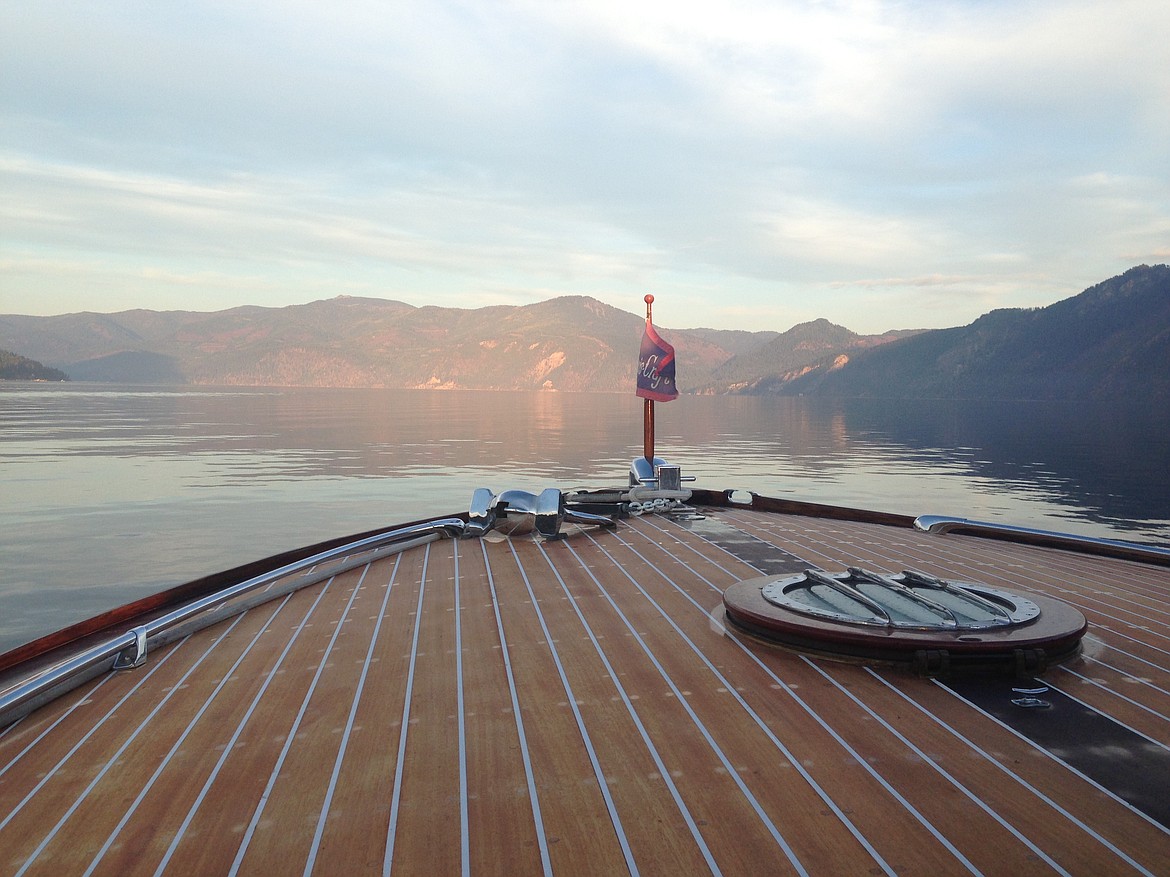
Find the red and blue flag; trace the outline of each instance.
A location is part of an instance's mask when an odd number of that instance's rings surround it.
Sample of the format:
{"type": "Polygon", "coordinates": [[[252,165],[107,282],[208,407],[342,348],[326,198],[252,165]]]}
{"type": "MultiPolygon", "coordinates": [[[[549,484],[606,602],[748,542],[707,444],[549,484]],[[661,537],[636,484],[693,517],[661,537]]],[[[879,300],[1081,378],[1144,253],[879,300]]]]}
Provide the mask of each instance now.
{"type": "Polygon", "coordinates": [[[675,379],[675,352],[673,347],[659,336],[648,317],[640,349],[636,396],[660,402],[667,402],[676,399],[678,395],[675,379]]]}

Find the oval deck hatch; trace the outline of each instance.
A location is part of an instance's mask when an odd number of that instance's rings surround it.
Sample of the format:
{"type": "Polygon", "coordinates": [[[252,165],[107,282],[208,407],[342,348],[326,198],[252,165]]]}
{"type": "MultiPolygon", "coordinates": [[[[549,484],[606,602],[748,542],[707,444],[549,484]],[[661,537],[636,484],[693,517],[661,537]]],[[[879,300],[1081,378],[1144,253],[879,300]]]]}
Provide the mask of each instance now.
{"type": "Polygon", "coordinates": [[[765,639],[810,651],[850,657],[940,665],[947,670],[962,667],[1023,667],[1030,671],[1075,654],[1087,626],[1084,616],[1071,606],[1040,595],[1026,595],[973,582],[947,580],[910,569],[891,575],[853,567],[837,574],[811,568],[799,575],[771,576],[739,582],[724,593],[725,616],[735,625],[765,639]]]}
{"type": "Polygon", "coordinates": [[[774,581],[762,588],[764,598],[775,605],[813,616],[847,623],[927,630],[970,630],[1006,627],[1031,621],[1039,616],[1040,610],[1034,601],[1020,595],[967,582],[951,582],[910,569],[891,576],[851,567],[846,573],[833,574],[811,569],[802,574],[774,581]]]}

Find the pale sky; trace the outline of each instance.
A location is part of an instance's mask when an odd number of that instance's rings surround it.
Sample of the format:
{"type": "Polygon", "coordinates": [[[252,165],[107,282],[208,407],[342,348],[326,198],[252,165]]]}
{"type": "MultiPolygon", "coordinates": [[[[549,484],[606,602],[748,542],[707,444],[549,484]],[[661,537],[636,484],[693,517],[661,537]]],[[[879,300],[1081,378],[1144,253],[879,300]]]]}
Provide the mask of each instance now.
{"type": "Polygon", "coordinates": [[[0,0],[0,313],[47,314],[135,309],[212,311],[243,304],[281,306],[348,294],[468,308],[584,294],[638,314],[647,291],[657,296],[656,319],[665,326],[782,330],[820,316],[859,332],[963,325],[995,307],[1045,306],[1140,263],[1170,262],[1170,3],[1165,0],[972,0],[707,2],[622,0],[486,2],[0,0]]]}

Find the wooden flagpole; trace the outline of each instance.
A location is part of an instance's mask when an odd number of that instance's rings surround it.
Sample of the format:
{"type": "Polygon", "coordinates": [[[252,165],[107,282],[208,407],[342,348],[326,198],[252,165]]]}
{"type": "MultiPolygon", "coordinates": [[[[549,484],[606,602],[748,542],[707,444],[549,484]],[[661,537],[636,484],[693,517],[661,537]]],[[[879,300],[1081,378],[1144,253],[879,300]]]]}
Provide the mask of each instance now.
{"type": "MultiPolygon", "coordinates": [[[[644,457],[653,468],[655,437],[655,418],[654,401],[649,398],[644,398],[644,457]]],[[[652,305],[655,297],[651,294],[644,295],[646,305],[646,320],[649,325],[652,321],[652,305]]]]}

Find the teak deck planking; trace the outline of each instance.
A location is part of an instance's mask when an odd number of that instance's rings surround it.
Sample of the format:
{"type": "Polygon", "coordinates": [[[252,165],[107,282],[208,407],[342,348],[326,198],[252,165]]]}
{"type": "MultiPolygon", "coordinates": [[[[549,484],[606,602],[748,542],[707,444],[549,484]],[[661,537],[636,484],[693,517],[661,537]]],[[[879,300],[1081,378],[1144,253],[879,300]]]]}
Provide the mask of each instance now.
{"type": "MultiPolygon", "coordinates": [[[[1040,874],[1167,873],[1170,831],[940,683],[899,668],[838,661],[786,651],[725,629],[720,612],[721,589],[760,572],[672,519],[650,516],[624,521],[614,532],[574,530],[554,544],[523,538],[439,542],[348,571],[155,651],[144,666],[89,682],[0,733],[0,874],[224,873],[645,874],[1040,874]]],[[[1052,596],[1080,608],[1092,625],[1081,658],[1046,671],[1041,681],[1126,726],[1162,755],[1170,753],[1170,570],[962,536],[933,537],[904,528],[729,509],[708,512],[725,525],[829,570],[858,565],[895,572],[907,568],[1052,596]]]]}

